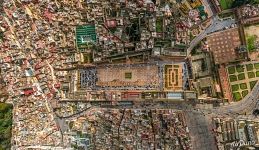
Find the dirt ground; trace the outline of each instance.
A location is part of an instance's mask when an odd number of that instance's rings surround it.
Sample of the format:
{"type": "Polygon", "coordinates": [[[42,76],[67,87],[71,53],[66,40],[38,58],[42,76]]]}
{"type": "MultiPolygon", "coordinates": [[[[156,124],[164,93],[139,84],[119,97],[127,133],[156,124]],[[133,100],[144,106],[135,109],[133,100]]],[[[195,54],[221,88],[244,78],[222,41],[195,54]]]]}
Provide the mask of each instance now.
{"type": "MultiPolygon", "coordinates": [[[[256,41],[258,42],[259,40],[259,25],[252,25],[254,26],[245,27],[244,31],[245,31],[246,40],[249,36],[251,36],[256,35],[257,37],[256,41]]],[[[259,53],[258,51],[256,52],[250,52],[249,55],[250,59],[255,61],[259,60],[259,53]]]]}
{"type": "Polygon", "coordinates": [[[259,59],[259,52],[251,52],[249,55],[250,59],[253,61],[258,61],[259,59]]]}
{"type": "Polygon", "coordinates": [[[245,27],[244,31],[245,29],[245,34],[247,38],[247,36],[256,35],[258,38],[259,36],[259,25],[252,25],[254,26],[245,27]]]}

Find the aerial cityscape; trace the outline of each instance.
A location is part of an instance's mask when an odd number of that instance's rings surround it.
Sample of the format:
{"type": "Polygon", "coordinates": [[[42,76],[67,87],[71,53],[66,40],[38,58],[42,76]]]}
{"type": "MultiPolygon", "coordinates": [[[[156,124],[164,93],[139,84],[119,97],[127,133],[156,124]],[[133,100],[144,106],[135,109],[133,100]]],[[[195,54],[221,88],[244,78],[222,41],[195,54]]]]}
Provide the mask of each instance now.
{"type": "Polygon", "coordinates": [[[0,0],[0,7],[0,150],[259,150],[259,0],[253,0],[0,0]]]}

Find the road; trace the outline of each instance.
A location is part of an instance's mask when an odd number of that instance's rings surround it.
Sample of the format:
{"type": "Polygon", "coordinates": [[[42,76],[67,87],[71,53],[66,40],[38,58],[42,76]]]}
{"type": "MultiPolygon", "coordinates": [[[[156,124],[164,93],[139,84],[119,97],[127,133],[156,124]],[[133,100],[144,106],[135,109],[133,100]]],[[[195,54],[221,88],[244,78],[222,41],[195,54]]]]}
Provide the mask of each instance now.
{"type": "MultiPolygon", "coordinates": [[[[183,101],[172,103],[140,103],[136,105],[122,105],[124,104],[114,106],[105,104],[106,105],[92,105],[92,107],[89,107],[84,110],[67,117],[58,117],[57,121],[60,126],[62,132],[66,131],[68,128],[65,123],[65,119],[71,119],[79,117],[84,114],[92,110],[92,108],[115,109],[135,109],[133,108],[142,109],[171,109],[182,110],[185,112],[187,125],[189,129],[192,145],[192,149],[206,150],[210,149],[211,150],[217,150],[216,146],[213,132],[212,131],[212,122],[211,120],[213,116],[223,116],[238,117],[239,114],[245,113],[250,114],[259,104],[258,102],[259,98],[259,81],[253,89],[242,101],[227,105],[228,106],[217,107],[212,109],[206,110],[207,109],[201,110],[196,109],[191,105],[189,105],[183,101]]],[[[66,103],[65,101],[61,103],[66,103]]]]}
{"type": "MultiPolygon", "coordinates": [[[[206,150],[210,149],[211,150],[216,150],[216,146],[214,138],[213,132],[211,132],[212,128],[211,116],[206,115],[201,111],[194,109],[192,105],[189,105],[182,101],[181,102],[169,103],[141,103],[133,105],[114,105],[116,106],[108,105],[99,106],[97,105],[92,105],[92,107],[79,112],[74,114],[67,117],[62,117],[60,116],[57,121],[58,121],[62,132],[63,132],[67,131],[68,127],[65,123],[65,119],[70,119],[72,120],[81,116],[91,111],[95,108],[104,109],[142,109],[146,110],[155,109],[166,109],[183,110],[184,113],[186,117],[186,122],[190,132],[190,134],[192,145],[192,149],[206,150]]],[[[62,102],[65,103],[67,102],[62,102]]]]}
{"type": "MultiPolygon", "coordinates": [[[[254,88],[242,101],[232,104],[208,110],[201,110],[200,112],[195,110],[191,106],[184,103],[167,104],[146,104],[134,106],[132,105],[125,105],[111,106],[107,105],[103,106],[92,106],[93,108],[98,107],[102,108],[125,109],[125,108],[132,109],[136,108],[141,109],[156,109],[158,108],[183,110],[186,115],[187,124],[190,131],[190,135],[192,139],[192,149],[206,150],[208,149],[212,150],[216,150],[216,146],[213,134],[211,130],[212,129],[211,120],[211,115],[204,115],[209,114],[227,116],[236,116],[240,114],[247,113],[251,113],[258,104],[259,94],[259,83],[257,83],[254,88]]],[[[189,56],[194,47],[202,41],[207,35],[216,31],[224,30],[223,29],[230,26],[235,23],[235,20],[229,19],[225,20],[221,20],[217,15],[213,15],[213,11],[211,10],[210,5],[207,0],[203,0],[206,7],[207,5],[209,10],[212,15],[211,20],[211,25],[203,31],[197,36],[192,40],[187,50],[187,56],[189,56]]],[[[67,130],[67,126],[65,123],[65,119],[71,119],[76,118],[82,115],[87,112],[92,110],[90,107],[84,110],[70,116],[64,117],[60,116],[56,118],[56,121],[59,125],[61,129],[61,133],[67,130]]]]}
{"type": "Polygon", "coordinates": [[[210,0],[202,0],[203,6],[204,4],[206,11],[207,9],[208,17],[214,16],[212,15],[216,14],[216,12],[213,5],[210,0]]]}
{"type": "Polygon", "coordinates": [[[236,116],[244,114],[248,114],[247,115],[252,113],[254,109],[258,106],[259,98],[259,82],[257,82],[253,89],[245,98],[238,102],[233,103],[226,106],[219,107],[219,108],[211,110],[216,114],[225,115],[236,116]]]}
{"type": "MultiPolygon", "coordinates": [[[[258,106],[259,106],[259,82],[257,82],[257,83],[253,89],[243,100],[224,106],[218,107],[211,109],[203,109],[202,112],[206,114],[211,114],[223,116],[229,116],[236,117],[239,115],[243,115],[248,114],[246,115],[252,114],[253,110],[258,106]]],[[[155,109],[159,108],[166,109],[176,109],[180,110],[189,111],[193,110],[192,106],[187,104],[183,101],[177,101],[171,103],[153,102],[155,103],[145,102],[143,101],[142,103],[126,105],[123,104],[111,105],[105,103],[105,105],[92,105],[92,107],[120,109],[132,109],[136,108],[141,109],[155,109]]],[[[63,120],[63,119],[67,118],[67,119],[79,117],[81,115],[86,111],[91,110],[91,107],[89,107],[84,110],[70,116],[62,117],[63,116],[58,116],[58,118],[63,120]]],[[[88,102],[90,101],[86,101],[84,102],[88,102]]],[[[66,102],[61,102],[64,103],[66,102]]]]}
{"type": "Polygon", "coordinates": [[[224,28],[229,27],[236,22],[234,21],[236,20],[231,19],[221,20],[220,19],[217,15],[213,16],[212,15],[211,22],[212,22],[210,26],[204,30],[197,36],[192,40],[188,48],[187,49],[187,56],[190,56],[191,52],[195,46],[199,44],[201,41],[202,40],[209,34],[214,32],[217,31],[223,30],[224,28]]]}
{"type": "Polygon", "coordinates": [[[60,116],[56,121],[57,121],[60,127],[62,132],[66,131],[68,128],[65,123],[65,119],[71,119],[76,118],[92,110],[92,108],[104,108],[122,109],[135,109],[133,108],[142,109],[156,109],[160,108],[165,109],[171,109],[184,110],[186,117],[187,125],[189,129],[192,143],[192,149],[206,150],[210,149],[211,150],[216,150],[216,146],[214,136],[212,130],[212,122],[211,120],[213,116],[220,116],[237,117],[245,113],[251,116],[252,112],[259,104],[258,99],[259,101],[259,81],[253,89],[243,100],[226,106],[218,107],[212,109],[206,110],[207,109],[201,110],[194,109],[192,105],[189,105],[182,101],[181,102],[173,103],[141,103],[137,105],[115,105],[117,106],[106,105],[100,106],[96,105],[92,105],[92,107],[89,107],[84,110],[65,118],[60,116]]]}
{"type": "Polygon", "coordinates": [[[211,118],[207,116],[200,112],[190,111],[188,111],[185,113],[187,125],[189,129],[190,133],[191,140],[192,144],[192,149],[195,150],[217,150],[214,137],[212,130],[212,123],[211,118]]]}

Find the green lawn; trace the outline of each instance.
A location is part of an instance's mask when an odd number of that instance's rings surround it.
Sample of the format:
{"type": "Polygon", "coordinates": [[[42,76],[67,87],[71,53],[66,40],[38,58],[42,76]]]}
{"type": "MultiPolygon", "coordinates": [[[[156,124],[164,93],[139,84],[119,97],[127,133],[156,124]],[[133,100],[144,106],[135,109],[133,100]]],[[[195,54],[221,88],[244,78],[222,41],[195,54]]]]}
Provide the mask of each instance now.
{"type": "Polygon", "coordinates": [[[249,93],[248,90],[244,90],[243,92],[242,90],[242,96],[243,98],[249,93]]]}
{"type": "Polygon", "coordinates": [[[237,64],[236,69],[238,73],[244,72],[244,66],[242,65],[238,65],[237,64]]]}
{"type": "Polygon", "coordinates": [[[253,64],[250,64],[246,65],[247,72],[248,71],[252,71],[254,67],[253,68],[253,64]]]}
{"type": "Polygon", "coordinates": [[[236,75],[231,75],[229,76],[230,82],[234,82],[238,80],[237,79],[236,75]]]}
{"type": "Polygon", "coordinates": [[[4,103],[0,103],[0,150],[6,150],[11,149],[11,139],[12,133],[11,135],[12,125],[12,109],[13,109],[12,105],[4,103]]]}
{"type": "Polygon", "coordinates": [[[251,81],[250,83],[249,81],[250,87],[251,91],[255,85],[257,82],[258,81],[251,81]]]}
{"type": "Polygon", "coordinates": [[[243,89],[247,89],[247,84],[245,83],[241,83],[240,85],[240,89],[245,90],[243,89]]]}
{"type": "Polygon", "coordinates": [[[253,72],[248,72],[248,78],[254,78],[255,77],[255,73],[253,72]]]}
{"type": "Polygon", "coordinates": [[[259,63],[255,63],[254,65],[256,69],[259,69],[259,63]]]}
{"type": "Polygon", "coordinates": [[[220,5],[223,10],[230,9],[232,6],[233,0],[220,0],[220,5]]]}
{"type": "Polygon", "coordinates": [[[259,77],[259,71],[256,71],[256,77],[259,77]]]}
{"type": "Polygon", "coordinates": [[[240,85],[236,84],[231,86],[232,88],[232,92],[238,91],[239,90],[239,86],[240,85]]]}
{"type": "Polygon", "coordinates": [[[233,74],[237,71],[235,71],[235,66],[230,66],[232,67],[228,67],[228,72],[229,74],[233,74]]]}
{"type": "Polygon", "coordinates": [[[241,94],[238,92],[234,92],[233,95],[234,100],[236,101],[240,101],[242,98],[241,94]]]}
{"type": "Polygon", "coordinates": [[[163,20],[160,18],[159,17],[156,21],[156,32],[162,32],[163,30],[163,20]]]}
{"type": "Polygon", "coordinates": [[[253,50],[254,52],[255,48],[256,36],[254,35],[250,36],[248,36],[247,41],[246,39],[247,43],[247,47],[248,51],[252,52],[253,50]]]}
{"type": "Polygon", "coordinates": [[[245,78],[245,74],[243,73],[239,74],[238,75],[238,80],[244,80],[245,78]]]}

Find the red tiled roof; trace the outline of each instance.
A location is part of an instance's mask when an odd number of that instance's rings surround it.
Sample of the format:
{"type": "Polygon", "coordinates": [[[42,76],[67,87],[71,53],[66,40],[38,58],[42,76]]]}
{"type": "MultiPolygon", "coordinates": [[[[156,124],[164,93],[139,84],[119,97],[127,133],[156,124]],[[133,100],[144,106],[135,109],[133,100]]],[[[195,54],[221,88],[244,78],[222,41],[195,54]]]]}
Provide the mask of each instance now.
{"type": "Polygon", "coordinates": [[[117,26],[117,22],[114,20],[107,20],[106,22],[106,26],[110,28],[113,28],[117,26]]]}
{"type": "Polygon", "coordinates": [[[27,90],[24,90],[24,94],[27,96],[33,94],[35,92],[31,89],[27,90]]]}

